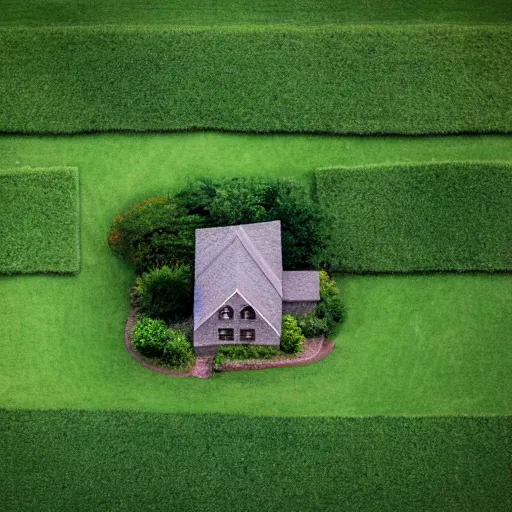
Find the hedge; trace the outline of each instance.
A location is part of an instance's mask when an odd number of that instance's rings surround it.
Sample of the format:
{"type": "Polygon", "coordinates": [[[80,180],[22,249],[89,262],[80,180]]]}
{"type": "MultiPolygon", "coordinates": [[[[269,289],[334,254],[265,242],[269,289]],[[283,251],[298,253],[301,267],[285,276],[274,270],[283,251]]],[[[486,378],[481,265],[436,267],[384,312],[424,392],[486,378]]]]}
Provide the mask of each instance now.
{"type": "Polygon", "coordinates": [[[448,270],[465,271],[474,270],[495,271],[512,270],[512,164],[496,162],[446,162],[442,163],[408,164],[321,169],[316,172],[317,195],[323,209],[329,214],[332,227],[332,241],[325,257],[330,266],[338,270],[359,271],[418,271],[448,270]]]}
{"type": "Polygon", "coordinates": [[[114,130],[175,130],[212,129],[251,132],[318,132],[348,134],[435,134],[469,132],[512,132],[512,25],[337,25],[321,26],[257,25],[208,27],[150,26],[5,27],[0,29],[0,68],[0,131],[31,133],[65,133],[114,130]]]}
{"type": "Polygon", "coordinates": [[[512,483],[510,475],[512,417],[455,417],[419,418],[387,417],[349,418],[323,417],[315,418],[249,417],[241,415],[140,413],[117,411],[53,411],[1,410],[0,415],[0,434],[2,511],[69,511],[71,502],[75,511],[138,511],[142,510],[205,511],[239,510],[244,512],[331,511],[361,512],[466,511],[501,512],[512,509],[512,483]]]}
{"type": "Polygon", "coordinates": [[[238,23],[298,23],[302,24],[372,22],[408,22],[504,23],[512,21],[512,6],[509,0],[463,0],[431,0],[425,3],[414,0],[366,0],[362,2],[358,0],[296,0],[292,2],[260,0],[168,0],[88,0],[84,1],[68,0],[51,1],[45,0],[3,0],[0,25],[27,25],[34,26],[62,24],[74,25],[91,24],[153,24],[218,25],[238,23]]]}
{"type": "Polygon", "coordinates": [[[80,265],[79,216],[79,177],[77,168],[63,168],[23,168],[0,171],[0,273],[29,273],[42,272],[75,273],[79,271],[80,265]]]}

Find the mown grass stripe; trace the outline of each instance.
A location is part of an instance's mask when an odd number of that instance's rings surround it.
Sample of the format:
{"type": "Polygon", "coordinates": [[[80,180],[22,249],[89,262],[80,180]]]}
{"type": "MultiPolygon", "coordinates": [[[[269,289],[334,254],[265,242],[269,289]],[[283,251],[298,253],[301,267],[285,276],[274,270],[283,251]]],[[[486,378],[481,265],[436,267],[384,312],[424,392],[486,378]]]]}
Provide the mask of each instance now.
{"type": "Polygon", "coordinates": [[[217,511],[221,510],[266,511],[317,511],[321,510],[372,511],[503,511],[512,508],[512,483],[510,476],[512,417],[366,418],[250,418],[242,416],[149,414],[120,412],[46,411],[2,410],[0,414],[0,437],[2,506],[5,511],[75,510],[88,511],[134,510],[217,511]]]}
{"type": "Polygon", "coordinates": [[[98,26],[0,29],[0,65],[3,71],[0,81],[0,131],[35,133],[65,133],[116,130],[171,130],[212,129],[251,132],[312,132],[368,134],[436,134],[470,132],[511,132],[512,125],[512,26],[410,25],[331,25],[309,27],[281,25],[201,27],[142,26],[132,27],[98,26]]]}
{"type": "Polygon", "coordinates": [[[334,0],[295,0],[291,2],[280,0],[232,0],[228,2],[217,0],[154,0],[149,3],[143,0],[60,0],[56,3],[45,0],[0,0],[1,12],[0,25],[43,25],[64,24],[73,25],[98,23],[119,24],[170,24],[211,25],[246,23],[292,23],[296,24],[377,22],[410,23],[454,22],[463,23],[504,23],[512,21],[512,6],[508,0],[488,0],[484,3],[479,0],[432,0],[425,2],[406,0],[389,0],[384,3],[380,0],[345,0],[341,2],[334,0]]]}
{"type": "Polygon", "coordinates": [[[363,271],[388,271],[449,270],[466,271],[471,270],[500,271],[512,269],[512,223],[512,164],[503,162],[443,162],[439,163],[381,165],[356,167],[343,167],[318,170],[316,176],[318,198],[331,221],[333,238],[325,259],[337,270],[363,271]]]}
{"type": "Polygon", "coordinates": [[[0,251],[0,273],[27,273],[44,272],[75,273],[79,271],[80,264],[79,231],[79,177],[77,168],[22,168],[0,171],[0,251]]]}

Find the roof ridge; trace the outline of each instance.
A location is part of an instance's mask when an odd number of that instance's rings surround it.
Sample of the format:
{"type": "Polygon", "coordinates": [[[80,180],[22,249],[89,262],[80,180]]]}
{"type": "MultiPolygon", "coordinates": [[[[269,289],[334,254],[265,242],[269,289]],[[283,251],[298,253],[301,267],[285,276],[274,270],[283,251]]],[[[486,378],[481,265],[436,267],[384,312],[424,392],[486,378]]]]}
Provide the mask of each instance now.
{"type": "Polygon", "coordinates": [[[233,236],[231,240],[221,247],[221,248],[215,256],[209,262],[199,273],[195,275],[195,280],[196,280],[202,275],[206,272],[206,271],[226,250],[227,249],[235,242],[237,238],[236,233],[233,233],[234,230],[230,230],[233,236]]]}
{"type": "Polygon", "coordinates": [[[237,236],[250,256],[260,268],[265,276],[271,283],[278,293],[281,298],[283,294],[282,289],[282,279],[279,279],[251,240],[249,236],[240,224],[235,232],[235,236],[237,236]]]}

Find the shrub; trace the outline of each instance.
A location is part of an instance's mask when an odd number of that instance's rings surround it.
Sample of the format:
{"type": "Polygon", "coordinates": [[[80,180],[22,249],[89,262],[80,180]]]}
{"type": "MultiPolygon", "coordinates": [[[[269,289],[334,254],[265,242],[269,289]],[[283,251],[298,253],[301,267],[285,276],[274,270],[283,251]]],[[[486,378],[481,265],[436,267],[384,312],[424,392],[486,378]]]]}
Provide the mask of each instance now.
{"type": "Polygon", "coordinates": [[[171,339],[171,334],[163,321],[152,319],[146,316],[141,316],[137,321],[132,331],[132,342],[140,353],[148,357],[161,357],[163,353],[165,344],[171,339]]]}
{"type": "Polygon", "coordinates": [[[188,368],[194,363],[194,354],[193,349],[190,343],[182,332],[178,331],[169,330],[170,338],[165,345],[163,351],[163,360],[172,368],[178,370],[183,370],[188,368]]]}
{"type": "Polygon", "coordinates": [[[326,323],[330,332],[336,324],[344,322],[345,316],[345,310],[343,305],[339,296],[339,290],[335,280],[330,277],[326,271],[322,270],[320,273],[320,294],[321,300],[314,310],[314,315],[326,323]]]}
{"type": "Polygon", "coordinates": [[[218,347],[218,351],[214,361],[214,368],[219,368],[225,360],[230,360],[262,359],[269,359],[282,354],[282,352],[279,347],[262,345],[223,345],[218,347]]]}
{"type": "Polygon", "coordinates": [[[172,268],[165,266],[161,268],[150,271],[137,278],[135,286],[135,295],[139,303],[142,312],[151,317],[160,319],[169,322],[179,321],[188,318],[192,313],[193,306],[192,297],[192,277],[190,267],[186,265],[178,265],[172,268]]]}
{"type": "Polygon", "coordinates": [[[321,270],[319,273],[319,281],[320,295],[321,299],[324,300],[337,296],[339,292],[336,281],[330,277],[327,271],[321,270]]]}
{"type": "Polygon", "coordinates": [[[193,342],[193,331],[194,333],[193,324],[193,318],[192,316],[184,320],[179,321],[173,322],[168,326],[171,331],[177,331],[183,334],[187,340],[191,343],[193,342]]]}
{"type": "Polygon", "coordinates": [[[329,335],[328,334],[330,330],[328,321],[326,317],[320,318],[313,312],[306,315],[302,315],[297,318],[297,323],[306,339],[329,335]]]}
{"type": "Polygon", "coordinates": [[[194,257],[194,245],[195,229],[203,223],[201,217],[193,215],[187,215],[184,209],[179,207],[171,198],[154,197],[143,201],[115,219],[111,228],[108,240],[111,247],[135,267],[135,273],[140,274],[153,268],[183,264],[192,264],[194,257]]]}
{"type": "Polygon", "coordinates": [[[246,178],[231,178],[215,181],[208,178],[203,178],[191,184],[176,196],[176,204],[190,214],[202,216],[205,222],[211,226],[235,225],[276,220],[280,220],[282,225],[283,266],[287,269],[303,269],[312,267],[325,247],[327,237],[323,229],[324,224],[319,208],[311,198],[309,191],[304,184],[291,180],[258,180],[246,178]]]}
{"type": "Polygon", "coordinates": [[[294,317],[290,315],[284,315],[282,321],[281,346],[281,350],[287,353],[295,353],[300,351],[303,345],[304,340],[304,336],[294,317]]]}

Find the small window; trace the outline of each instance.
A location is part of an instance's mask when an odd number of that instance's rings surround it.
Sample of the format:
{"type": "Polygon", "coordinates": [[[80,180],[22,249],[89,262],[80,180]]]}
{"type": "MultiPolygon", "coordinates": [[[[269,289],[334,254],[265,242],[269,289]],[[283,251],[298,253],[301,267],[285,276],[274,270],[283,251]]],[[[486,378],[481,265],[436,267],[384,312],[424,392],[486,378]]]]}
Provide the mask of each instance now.
{"type": "Polygon", "coordinates": [[[240,314],[241,319],[248,320],[254,320],[256,317],[254,309],[250,306],[246,306],[241,309],[240,314]]]}
{"type": "Polygon", "coordinates": [[[233,341],[234,339],[234,329],[218,329],[218,339],[224,341],[233,341]]]}
{"type": "Polygon", "coordinates": [[[240,341],[254,341],[255,339],[255,330],[253,329],[242,329],[240,332],[240,341]]]}
{"type": "Polygon", "coordinates": [[[219,319],[224,320],[233,319],[233,309],[229,306],[225,306],[219,310],[219,319]]]}

